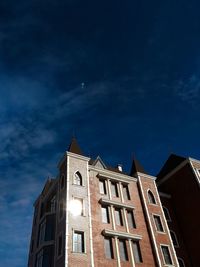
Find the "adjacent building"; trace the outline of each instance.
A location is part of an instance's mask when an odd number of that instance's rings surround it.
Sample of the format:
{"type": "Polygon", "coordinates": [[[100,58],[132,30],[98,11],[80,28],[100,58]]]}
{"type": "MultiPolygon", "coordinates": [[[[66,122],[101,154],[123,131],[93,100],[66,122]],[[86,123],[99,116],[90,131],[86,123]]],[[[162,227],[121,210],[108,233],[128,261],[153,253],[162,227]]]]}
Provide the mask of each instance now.
{"type": "Polygon", "coordinates": [[[28,267],[98,267],[102,266],[119,267],[134,267],[189,266],[199,267],[198,253],[199,229],[200,222],[198,213],[194,216],[194,209],[198,212],[199,194],[199,175],[200,163],[194,160],[186,159],[172,155],[165,164],[158,176],[157,181],[155,176],[148,175],[137,161],[133,160],[132,168],[130,174],[124,173],[120,164],[115,168],[105,165],[101,158],[91,159],[83,154],[76,140],[74,137],[68,149],[59,163],[59,176],[55,179],[48,179],[43,190],[35,202],[35,207],[29,255],[28,267]]]}

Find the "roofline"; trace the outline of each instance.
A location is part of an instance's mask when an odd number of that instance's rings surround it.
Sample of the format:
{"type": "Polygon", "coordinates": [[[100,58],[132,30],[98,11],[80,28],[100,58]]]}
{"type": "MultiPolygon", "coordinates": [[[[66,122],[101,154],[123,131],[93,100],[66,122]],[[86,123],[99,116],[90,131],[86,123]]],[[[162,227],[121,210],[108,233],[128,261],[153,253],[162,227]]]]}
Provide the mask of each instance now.
{"type": "Polygon", "coordinates": [[[67,156],[71,156],[75,158],[87,160],[85,161],[89,161],[90,159],[89,157],[83,156],[79,154],[73,153],[68,151],[67,150],[59,161],[57,165],[58,168],[60,168],[60,167],[66,158],[67,156]]]}

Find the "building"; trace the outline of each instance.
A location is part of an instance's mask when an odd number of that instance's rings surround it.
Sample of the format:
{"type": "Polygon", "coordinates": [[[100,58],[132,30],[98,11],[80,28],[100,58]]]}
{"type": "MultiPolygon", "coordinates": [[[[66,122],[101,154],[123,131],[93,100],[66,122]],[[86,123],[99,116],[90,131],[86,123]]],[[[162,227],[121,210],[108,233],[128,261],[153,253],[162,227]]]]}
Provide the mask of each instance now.
{"type": "MultiPolygon", "coordinates": [[[[200,266],[197,254],[197,240],[193,243],[193,229],[198,232],[199,237],[198,221],[187,217],[179,224],[185,209],[181,204],[181,198],[185,198],[184,203],[187,207],[186,212],[192,217],[193,210],[188,208],[196,202],[196,209],[199,198],[199,185],[195,190],[195,199],[188,202],[184,194],[185,185],[181,190],[177,189],[180,178],[175,178],[187,169],[191,168],[191,190],[193,190],[193,184],[198,173],[199,162],[193,161],[195,167],[185,159],[173,165],[174,156],[166,162],[158,177],[158,188],[156,182],[156,177],[147,174],[137,161],[133,160],[132,168],[130,174],[124,173],[120,165],[114,168],[105,165],[101,158],[91,159],[83,154],[76,140],[73,139],[67,151],[59,163],[59,176],[55,179],[48,179],[43,190],[35,202],[35,208],[30,246],[28,267],[98,267],[102,266],[119,267],[139,266],[144,267],[179,266],[200,266]],[[191,230],[183,234],[183,230],[187,229],[187,222],[192,226],[191,230]],[[179,191],[177,200],[175,190],[179,191]],[[189,242],[190,234],[192,237],[189,242]],[[175,244],[176,240],[179,245],[175,244]]],[[[187,183],[189,178],[186,173],[182,181],[187,183]]],[[[196,179],[197,184],[200,181],[196,179]]]]}

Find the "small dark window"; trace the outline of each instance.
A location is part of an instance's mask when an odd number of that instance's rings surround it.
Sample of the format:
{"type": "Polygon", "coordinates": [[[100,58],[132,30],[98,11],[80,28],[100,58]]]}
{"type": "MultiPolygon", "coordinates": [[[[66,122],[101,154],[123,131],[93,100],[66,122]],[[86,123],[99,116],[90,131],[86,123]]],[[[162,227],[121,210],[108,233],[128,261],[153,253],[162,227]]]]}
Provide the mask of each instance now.
{"type": "Polygon", "coordinates": [[[63,241],[62,235],[60,235],[58,239],[58,253],[57,251],[58,255],[59,257],[62,253],[63,241]]]}
{"type": "Polygon", "coordinates": [[[154,204],[156,204],[155,198],[152,192],[151,192],[149,189],[148,194],[149,203],[154,204]]]}
{"type": "Polygon", "coordinates": [[[125,185],[124,183],[123,188],[123,195],[125,200],[130,200],[130,195],[128,185],[125,185]]]}
{"type": "Polygon", "coordinates": [[[123,226],[123,223],[122,210],[117,208],[115,210],[115,214],[116,224],[120,226],[123,226]]]}
{"type": "Polygon", "coordinates": [[[60,183],[61,189],[63,189],[65,185],[65,175],[63,173],[61,176],[61,182],[60,183]]]}
{"type": "Polygon", "coordinates": [[[84,233],[79,231],[74,231],[73,238],[73,252],[82,253],[86,252],[85,251],[84,244],[84,233]]]}
{"type": "Polygon", "coordinates": [[[122,261],[128,261],[128,256],[126,244],[126,240],[120,239],[119,240],[119,244],[120,258],[122,261]]]}
{"type": "Polygon", "coordinates": [[[40,250],[37,255],[36,258],[36,263],[35,267],[43,267],[43,250],[40,250]]]}
{"type": "Polygon", "coordinates": [[[46,226],[46,222],[47,221],[43,220],[39,227],[39,232],[38,243],[39,245],[43,243],[45,240],[46,226]]]}
{"type": "Polygon", "coordinates": [[[99,180],[99,185],[100,193],[102,194],[106,194],[106,181],[104,180],[99,180]]]}
{"type": "Polygon", "coordinates": [[[167,208],[163,206],[163,212],[164,210],[165,217],[167,221],[171,221],[171,218],[169,212],[167,208]]]}
{"type": "Polygon", "coordinates": [[[127,214],[128,224],[130,228],[136,228],[136,227],[133,211],[131,210],[127,210],[127,214]]]}
{"type": "Polygon", "coordinates": [[[109,213],[108,206],[103,206],[101,207],[102,215],[102,222],[105,223],[110,223],[109,213]]]}
{"type": "Polygon", "coordinates": [[[56,195],[55,195],[51,198],[50,205],[50,212],[56,212],[56,195]]]}
{"type": "Polygon", "coordinates": [[[77,185],[83,186],[81,185],[83,185],[82,182],[82,177],[80,173],[81,172],[76,172],[74,175],[74,184],[77,185]]]}
{"type": "Polygon", "coordinates": [[[169,250],[168,246],[161,246],[162,251],[164,259],[165,264],[167,264],[172,265],[172,261],[169,250]]]}
{"type": "Polygon", "coordinates": [[[132,241],[133,253],[135,261],[135,263],[141,263],[142,261],[142,257],[140,248],[139,241],[132,241]]]}
{"type": "Polygon", "coordinates": [[[175,232],[171,231],[170,232],[170,233],[172,240],[174,246],[177,247],[179,246],[177,238],[175,232]]]}
{"type": "Polygon", "coordinates": [[[160,216],[156,215],[154,215],[154,219],[156,227],[156,230],[160,232],[163,232],[164,231],[163,228],[161,221],[160,216]]]}
{"type": "Polygon", "coordinates": [[[34,240],[32,240],[31,243],[31,253],[33,253],[34,247],[34,240]]]}
{"type": "Polygon", "coordinates": [[[113,182],[111,182],[111,188],[112,196],[115,197],[119,197],[118,188],[118,187],[117,183],[113,182]]]}
{"type": "Polygon", "coordinates": [[[59,218],[61,219],[63,217],[64,211],[64,206],[62,200],[59,205],[59,218]]]}
{"type": "Polygon", "coordinates": [[[112,242],[112,238],[106,237],[104,239],[104,246],[105,254],[107,259],[112,259],[114,258],[113,247],[112,242]]]}

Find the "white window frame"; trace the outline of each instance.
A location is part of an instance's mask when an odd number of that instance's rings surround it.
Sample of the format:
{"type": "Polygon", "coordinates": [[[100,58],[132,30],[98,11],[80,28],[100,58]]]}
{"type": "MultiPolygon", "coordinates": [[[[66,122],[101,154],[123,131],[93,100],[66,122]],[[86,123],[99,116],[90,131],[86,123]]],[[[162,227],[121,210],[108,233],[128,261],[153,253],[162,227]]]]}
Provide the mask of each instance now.
{"type": "Polygon", "coordinates": [[[148,188],[147,193],[148,203],[151,205],[156,205],[157,206],[158,205],[156,200],[155,196],[150,188],[148,188]],[[155,203],[150,202],[149,196],[149,192],[152,194],[154,199],[155,203]]]}
{"type": "Polygon", "coordinates": [[[76,254],[86,254],[86,232],[84,230],[76,229],[72,229],[72,252],[76,254]],[[84,251],[82,252],[78,252],[74,251],[74,236],[75,232],[78,232],[83,234],[84,249],[84,251]]]}
{"type": "Polygon", "coordinates": [[[162,234],[166,234],[165,229],[163,225],[162,218],[162,216],[158,214],[153,214],[155,213],[152,214],[155,227],[156,231],[157,232],[162,234]],[[160,218],[160,220],[163,231],[158,230],[157,227],[156,222],[154,216],[156,216],[160,218]]]}
{"type": "Polygon", "coordinates": [[[170,246],[166,244],[160,244],[160,248],[163,260],[164,264],[164,266],[174,266],[174,264],[171,251],[170,248],[170,246]],[[162,249],[163,245],[164,247],[168,247],[169,254],[171,259],[172,264],[167,264],[165,261],[165,260],[162,249]]]}

